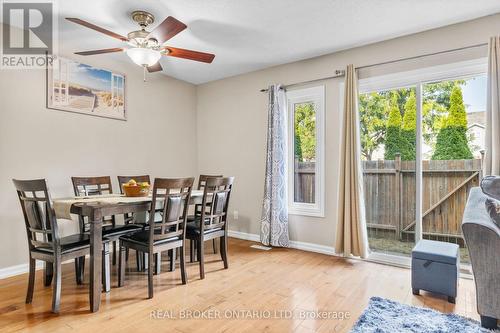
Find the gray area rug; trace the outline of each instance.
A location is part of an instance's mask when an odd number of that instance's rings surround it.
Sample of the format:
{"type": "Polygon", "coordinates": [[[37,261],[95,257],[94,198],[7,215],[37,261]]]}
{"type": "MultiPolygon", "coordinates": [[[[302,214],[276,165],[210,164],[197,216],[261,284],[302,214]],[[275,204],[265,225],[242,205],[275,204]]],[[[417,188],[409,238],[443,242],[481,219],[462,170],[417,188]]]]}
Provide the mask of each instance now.
{"type": "Polygon", "coordinates": [[[351,333],[456,333],[460,332],[467,333],[489,333],[493,331],[482,328],[478,322],[455,314],[444,314],[431,309],[410,306],[386,299],[378,297],[372,297],[368,306],[358,320],[351,331],[351,333]]]}

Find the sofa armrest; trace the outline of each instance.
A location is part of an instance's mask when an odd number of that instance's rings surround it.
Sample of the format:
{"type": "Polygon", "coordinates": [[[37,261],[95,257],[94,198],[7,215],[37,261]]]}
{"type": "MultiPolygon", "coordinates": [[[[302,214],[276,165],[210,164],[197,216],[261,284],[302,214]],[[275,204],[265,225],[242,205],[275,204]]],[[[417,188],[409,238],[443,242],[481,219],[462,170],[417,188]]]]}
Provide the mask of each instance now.
{"type": "Polygon", "coordinates": [[[479,188],[473,188],[470,193],[464,214],[464,219],[462,224],[462,228],[471,260],[476,287],[477,305],[478,311],[480,315],[496,318],[500,318],[500,230],[491,220],[485,208],[484,203],[487,197],[482,192],[479,188]]]}

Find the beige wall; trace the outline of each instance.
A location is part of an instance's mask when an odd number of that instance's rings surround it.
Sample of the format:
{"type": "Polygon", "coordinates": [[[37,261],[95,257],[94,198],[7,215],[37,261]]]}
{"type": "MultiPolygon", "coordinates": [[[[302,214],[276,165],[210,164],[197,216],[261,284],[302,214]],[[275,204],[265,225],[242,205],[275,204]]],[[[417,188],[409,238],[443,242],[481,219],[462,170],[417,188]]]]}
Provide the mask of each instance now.
{"type": "MultiPolygon", "coordinates": [[[[260,218],[264,179],[267,112],[266,106],[267,96],[258,91],[272,83],[291,83],[331,76],[336,69],[343,69],[350,63],[361,66],[454,48],[487,42],[489,36],[500,34],[500,14],[481,19],[375,44],[329,55],[275,67],[213,82],[198,86],[197,114],[198,126],[198,159],[199,171],[204,173],[217,172],[236,176],[236,182],[230,210],[239,210],[239,219],[231,221],[230,229],[248,233],[258,234],[260,229],[260,218]]],[[[337,204],[338,164],[341,118],[339,85],[343,80],[338,78],[323,81],[326,87],[326,211],[325,218],[290,216],[290,236],[292,240],[333,247],[337,218],[337,204]]],[[[381,66],[361,71],[360,77],[364,77],[486,56],[486,46],[449,55],[434,56],[419,60],[390,65],[381,66]]]]}
{"type": "MultiPolygon", "coordinates": [[[[292,83],[329,76],[349,63],[359,66],[484,42],[492,35],[500,34],[500,14],[465,23],[316,58],[284,65],[197,86],[158,75],[150,75],[146,83],[142,82],[142,73],[138,67],[106,61],[106,57],[87,58],[89,64],[127,73],[128,122],[119,121],[45,109],[44,71],[0,71],[0,229],[0,268],[27,263],[26,238],[20,209],[10,178],[47,178],[53,197],[71,195],[70,175],[111,175],[117,189],[115,176],[119,174],[149,173],[153,176],[189,176],[199,173],[222,173],[236,176],[235,190],[232,199],[231,210],[239,210],[239,220],[231,220],[231,230],[258,234],[264,181],[266,126],[267,122],[266,95],[258,91],[271,83],[292,83]]],[[[334,243],[337,206],[338,162],[341,118],[339,84],[342,78],[323,81],[326,87],[326,201],[325,218],[290,216],[290,232],[292,240],[328,246],[334,243]]],[[[363,70],[360,74],[363,77],[485,56],[486,48],[480,49],[363,70]]]]}
{"type": "MultiPolygon", "coordinates": [[[[127,77],[126,88],[128,121],[122,121],[45,109],[45,73],[39,70],[0,70],[0,231],[0,268],[27,263],[27,241],[19,203],[11,179],[46,178],[53,197],[72,195],[70,176],[82,175],[111,175],[114,183],[114,190],[118,191],[116,176],[120,174],[148,174],[165,177],[192,176],[197,172],[196,147],[196,86],[159,74],[149,75],[147,83],[142,81],[142,69],[134,65],[106,62],[106,57],[86,58],[87,63],[125,73],[127,77]]],[[[76,225],[65,221],[67,232],[69,225],[76,225]]]]}

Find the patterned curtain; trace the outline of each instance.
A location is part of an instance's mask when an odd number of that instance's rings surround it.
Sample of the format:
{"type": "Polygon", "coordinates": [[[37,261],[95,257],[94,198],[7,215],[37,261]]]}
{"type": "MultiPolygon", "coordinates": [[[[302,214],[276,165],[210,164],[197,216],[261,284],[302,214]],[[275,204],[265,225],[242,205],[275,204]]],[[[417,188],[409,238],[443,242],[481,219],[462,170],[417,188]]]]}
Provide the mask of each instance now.
{"type": "Polygon", "coordinates": [[[261,224],[261,242],[265,245],[269,245],[279,247],[289,247],[287,184],[287,122],[286,120],[287,116],[285,90],[279,85],[271,85],[268,90],[269,95],[268,118],[267,141],[266,172],[261,224]]]}

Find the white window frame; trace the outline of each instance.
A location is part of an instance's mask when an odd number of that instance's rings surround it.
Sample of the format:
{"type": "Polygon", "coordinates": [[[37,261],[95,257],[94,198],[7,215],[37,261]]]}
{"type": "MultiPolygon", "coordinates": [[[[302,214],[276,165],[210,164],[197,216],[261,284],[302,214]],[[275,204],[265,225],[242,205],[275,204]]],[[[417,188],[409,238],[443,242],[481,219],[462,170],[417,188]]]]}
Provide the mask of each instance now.
{"type": "MultiPolygon", "coordinates": [[[[487,74],[488,64],[488,58],[477,58],[479,59],[470,60],[423,68],[409,71],[390,74],[367,78],[359,80],[359,94],[409,87],[416,87],[417,103],[422,100],[421,94],[423,85],[427,83],[437,82],[446,80],[461,79],[487,74]]],[[[422,211],[421,195],[422,189],[421,185],[422,179],[422,170],[416,162],[416,198],[416,240],[421,239],[422,211]]],[[[368,260],[385,263],[400,265],[410,268],[411,258],[378,252],[371,252],[368,260]]],[[[421,135],[417,135],[417,160],[421,162],[421,135]]],[[[417,108],[417,122],[421,121],[421,109],[417,108]]],[[[462,264],[461,269],[468,272],[470,269],[469,265],[462,264]]],[[[344,85],[340,84],[341,96],[343,96],[344,85]]],[[[416,127],[421,131],[421,126],[419,122],[416,127]]],[[[342,100],[339,106],[343,107],[342,100]]]]}
{"type": "Polygon", "coordinates": [[[378,91],[395,89],[414,86],[415,87],[419,85],[438,81],[459,79],[481,75],[487,73],[488,62],[487,58],[479,58],[472,60],[464,61],[429,67],[408,71],[367,78],[359,80],[359,94],[368,93],[378,91]]]}
{"type": "Polygon", "coordinates": [[[325,177],[324,179],[325,162],[325,85],[293,90],[286,92],[288,111],[288,211],[290,215],[297,215],[317,217],[324,217],[325,195],[325,177]],[[295,141],[294,134],[294,105],[308,102],[312,102],[315,104],[316,118],[316,143],[315,184],[315,203],[302,203],[294,201],[294,156],[295,158],[294,147],[295,141]]]}

